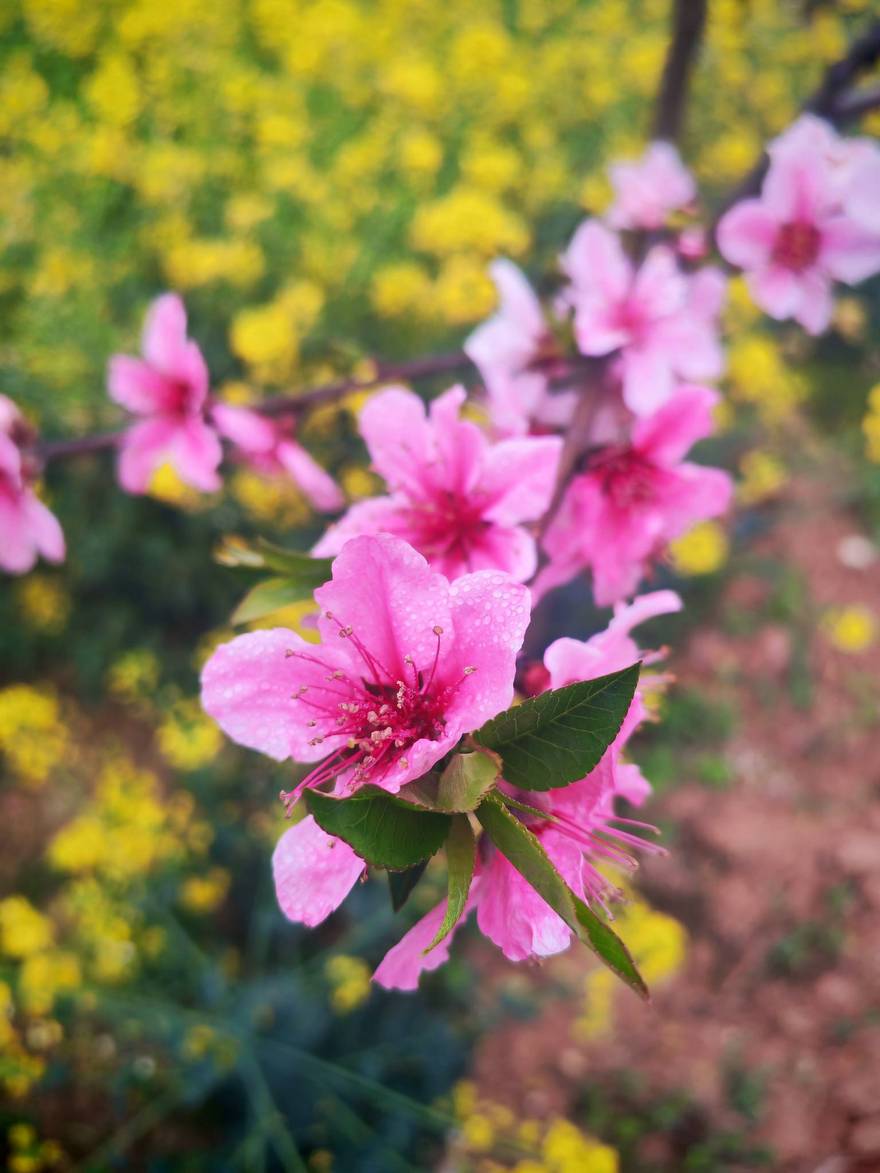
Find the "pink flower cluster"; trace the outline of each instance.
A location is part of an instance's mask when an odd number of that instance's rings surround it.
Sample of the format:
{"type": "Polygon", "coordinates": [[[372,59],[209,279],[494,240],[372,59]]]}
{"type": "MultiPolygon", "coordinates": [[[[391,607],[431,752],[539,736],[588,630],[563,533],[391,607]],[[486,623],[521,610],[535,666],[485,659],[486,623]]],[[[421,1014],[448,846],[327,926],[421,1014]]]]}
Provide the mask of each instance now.
{"type": "MultiPolygon", "coordinates": [[[[403,540],[388,534],[350,538],[334,562],[332,580],[316,592],[321,643],[315,647],[285,629],[250,633],[218,648],[205,667],[202,679],[203,706],[235,740],[281,761],[289,757],[317,764],[285,798],[291,808],[305,788],[332,786],[333,795],[346,798],[367,784],[396,794],[435,764],[466,734],[511,704],[515,663],[531,613],[527,589],[501,570],[480,570],[449,581],[403,540]]],[[[620,762],[620,752],[647,712],[639,691],[615,741],[588,778],[548,794],[505,792],[524,800],[538,812],[525,819],[565,878],[582,898],[601,904],[611,891],[595,864],[603,859],[631,867],[630,850],[647,846],[613,812],[617,794],[641,803],[649,788],[636,767],[620,762]]],[[[470,899],[481,930],[513,960],[550,955],[569,946],[570,931],[502,855],[483,841],[470,899]]],[[[283,834],[272,859],[279,905],[291,920],[316,925],[339,906],[367,866],[347,844],[325,833],[308,815],[283,834]]],[[[640,658],[630,630],[648,618],[680,608],[679,597],[666,590],[617,610],[607,630],[583,643],[563,638],[549,647],[544,660],[551,688],[621,669],[640,658]]],[[[375,976],[388,987],[414,988],[422,971],[436,968],[448,957],[449,939],[423,955],[446,911],[442,904],[416,925],[386,957],[375,976]]]]}
{"type": "MultiPolygon", "coordinates": [[[[605,862],[630,870],[636,865],[631,852],[662,850],[628,828],[654,831],[649,825],[615,815],[614,800],[619,795],[638,805],[651,789],[636,766],[620,762],[621,751],[646,714],[642,692],[644,686],[662,684],[662,677],[643,677],[619,735],[590,775],[559,790],[521,792],[503,785],[504,792],[543,814],[527,815],[523,818],[573,892],[586,901],[601,905],[616,892],[595,864],[605,862]]],[[[467,911],[476,910],[478,929],[512,961],[542,958],[564,951],[571,944],[571,931],[504,856],[483,840],[467,911]]],[[[618,609],[607,629],[584,642],[564,638],[549,645],[543,662],[549,673],[549,686],[554,688],[622,669],[641,656],[630,630],[651,617],[680,609],[681,601],[674,592],[664,591],[641,597],[628,607],[618,609]]],[[[419,921],[386,956],[375,973],[375,979],[386,988],[415,989],[422,972],[434,970],[448,959],[451,936],[426,953],[447,909],[444,901],[419,921]]],[[[649,662],[658,657],[653,652],[643,659],[649,662]]]]}
{"type": "Polygon", "coordinates": [[[139,419],[124,435],[119,456],[119,480],[125,491],[138,494],[146,492],[155,470],[168,461],[183,481],[199,491],[210,492],[220,489],[219,467],[223,457],[221,438],[231,442],[237,455],[267,475],[289,474],[318,509],[336,510],[344,503],[337,485],[295,440],[291,421],[280,424],[246,408],[229,405],[210,397],[208,368],[198,345],[188,337],[186,312],[180,297],[165,293],[150,306],[143,334],[141,358],[117,354],[109,361],[108,390],[111,398],[139,419]]]}
{"type": "Polygon", "coordinates": [[[465,347],[482,374],[493,424],[500,433],[522,435],[571,422],[576,399],[589,395],[592,408],[587,452],[543,538],[545,562],[533,586],[537,597],[589,568],[597,603],[604,606],[630,597],[672,540],[695,522],[724,513],[733,495],[728,475],[684,461],[690,447],[711,433],[716,392],[693,382],[718,378],[725,364],[716,322],[725,296],[725,278],[717,267],[688,268],[680,258],[692,256],[693,226],[678,235],[666,228],[670,242],[632,250],[616,229],[642,233],[664,229],[671,214],[693,205],[695,183],[670,145],[655,142],[640,160],[611,168],[616,197],[604,220],[587,219],[577,230],[560,263],[566,282],[548,319],[522,273],[509,262],[496,262],[492,271],[501,294],[499,312],[472,334],[465,347]],[[571,330],[578,352],[594,367],[579,371],[577,358],[566,358],[559,338],[571,330]]]}
{"type": "Polygon", "coordinates": [[[736,203],[718,225],[718,246],[727,261],[745,270],[752,297],[768,314],[777,319],[795,318],[811,335],[826,331],[833,312],[832,286],[835,281],[853,285],[880,271],[880,148],[866,139],[842,139],[827,122],[806,114],[768,148],[769,166],[759,197],[736,203]]]}
{"type": "Polygon", "coordinates": [[[61,528],[55,516],[38,497],[32,488],[39,470],[33,454],[34,436],[15,404],[6,396],[0,394],[0,568],[9,573],[19,574],[30,571],[39,555],[51,562],[62,562],[65,556],[65,542],[61,528]]]}
{"type": "Polygon", "coordinates": [[[712,411],[719,399],[717,392],[695,385],[682,385],[660,410],[649,416],[637,418],[623,428],[620,443],[610,442],[589,455],[583,472],[574,477],[543,542],[550,561],[536,582],[536,594],[570,580],[582,567],[592,569],[594,598],[601,607],[632,596],[646,571],[661,556],[671,540],[686,531],[695,521],[724,514],[732,499],[732,483],[728,473],[689,462],[685,458],[692,445],[713,432],[712,411]]]}

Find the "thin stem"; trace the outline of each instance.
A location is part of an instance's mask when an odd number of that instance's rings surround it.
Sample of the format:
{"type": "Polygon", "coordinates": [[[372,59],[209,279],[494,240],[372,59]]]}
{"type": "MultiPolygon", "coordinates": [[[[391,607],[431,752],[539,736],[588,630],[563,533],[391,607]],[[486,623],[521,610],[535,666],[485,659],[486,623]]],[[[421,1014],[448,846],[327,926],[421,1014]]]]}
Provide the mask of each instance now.
{"type": "Polygon", "coordinates": [[[565,436],[558,466],[556,482],[549,506],[538,524],[538,539],[545,536],[561,505],[568,487],[577,470],[579,463],[591,446],[591,436],[595,417],[605,393],[605,373],[608,363],[608,358],[583,360],[588,364],[573,417],[565,436]]]}

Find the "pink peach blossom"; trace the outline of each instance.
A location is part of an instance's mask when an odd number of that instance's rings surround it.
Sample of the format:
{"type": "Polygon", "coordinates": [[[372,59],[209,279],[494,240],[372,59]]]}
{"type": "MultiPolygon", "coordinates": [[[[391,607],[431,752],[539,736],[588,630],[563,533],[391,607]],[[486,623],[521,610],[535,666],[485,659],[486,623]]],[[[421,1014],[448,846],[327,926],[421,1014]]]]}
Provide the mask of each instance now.
{"type": "Polygon", "coordinates": [[[288,919],[312,927],[320,923],[341,905],[353,886],[365,871],[366,865],[344,841],[326,834],[309,815],[283,833],[276,847],[272,862],[276,893],[279,905],[288,919]]]}
{"type": "Polygon", "coordinates": [[[712,410],[718,400],[717,394],[706,387],[682,385],[666,405],[652,416],[636,419],[629,443],[602,448],[591,458],[585,471],[573,480],[543,543],[551,561],[535,582],[538,595],[568,580],[582,568],[592,568],[595,601],[604,607],[634,594],[641,578],[669,541],[698,521],[724,513],[731,499],[731,479],[725,472],[683,461],[692,444],[712,432],[712,410]]]}
{"type": "MultiPolygon", "coordinates": [[[[827,328],[832,316],[832,284],[835,280],[854,285],[880,270],[880,237],[843,208],[849,166],[845,144],[820,119],[802,119],[770,148],[770,165],[759,197],[738,202],[720,221],[717,234],[719,248],[725,259],[743,269],[754,301],[776,319],[795,318],[810,334],[820,334],[827,328]]],[[[855,190],[857,211],[862,197],[869,195],[870,176],[856,177],[855,190]]]]}
{"type": "Polygon", "coordinates": [[[862,230],[876,239],[880,238],[880,148],[872,141],[861,139],[848,160],[841,198],[844,212],[848,218],[862,230]]]}
{"type": "MultiPolygon", "coordinates": [[[[603,905],[614,889],[595,865],[603,859],[627,868],[634,867],[631,850],[659,850],[654,844],[632,834],[626,826],[646,827],[615,815],[614,798],[619,795],[639,805],[651,790],[637,766],[619,761],[622,749],[646,713],[642,691],[645,684],[653,688],[663,677],[642,678],[620,732],[591,775],[567,787],[547,792],[521,792],[502,784],[503,791],[550,817],[527,815],[523,818],[574,892],[582,898],[603,905]]],[[[472,886],[466,913],[476,907],[478,928],[512,961],[549,956],[569,947],[572,932],[503,855],[484,839],[480,846],[477,875],[472,886]]],[[[649,619],[681,609],[681,598],[672,591],[657,591],[618,608],[607,628],[585,641],[559,639],[545,652],[546,686],[555,688],[622,669],[637,661],[655,662],[660,653],[642,654],[631,635],[632,628],[649,619]]],[[[404,990],[416,989],[421,973],[436,968],[448,959],[451,936],[425,955],[445,912],[445,901],[420,920],[385,957],[373,977],[382,986],[404,990]]]]}
{"type": "Polygon", "coordinates": [[[571,284],[565,296],[574,310],[575,337],[581,352],[592,357],[620,352],[618,368],[626,406],[637,415],[650,414],[668,401],[680,379],[714,378],[723,370],[723,358],[716,327],[716,318],[724,296],[725,280],[717,270],[704,269],[692,278],[680,271],[673,252],[664,246],[653,247],[639,267],[632,265],[615,233],[594,219],[581,224],[561,262],[571,284]]]}
{"type": "Polygon", "coordinates": [[[521,523],[538,519],[547,508],[552,494],[561,444],[559,437],[520,437],[491,444],[475,424],[459,417],[466,392],[457,386],[434,400],[427,415],[421,399],[405,388],[391,388],[373,397],[361,412],[360,427],[375,466],[389,485],[392,495],[359,502],[316,543],[315,555],[335,555],[354,534],[386,532],[402,537],[423,554],[433,568],[451,579],[477,570],[496,568],[523,582],[534,574],[537,558],[534,538],[521,523]]]}
{"type": "Polygon", "coordinates": [[[0,569],[10,573],[19,574],[29,571],[40,555],[50,562],[62,562],[65,556],[65,543],[61,528],[55,516],[37,496],[32,487],[38,471],[29,451],[34,437],[15,404],[6,396],[0,394],[0,569]]]}
{"type": "Polygon", "coordinates": [[[223,433],[234,442],[242,458],[259,473],[267,477],[288,477],[293,480],[315,509],[328,512],[339,511],[345,503],[342,491],[333,479],[295,438],[295,420],[292,416],[273,419],[255,415],[261,429],[249,429],[250,434],[234,435],[229,418],[230,413],[240,413],[242,409],[231,407],[225,404],[216,404],[213,410],[213,418],[223,433]]]}
{"type": "Polygon", "coordinates": [[[645,690],[655,690],[667,680],[662,674],[646,672],[644,667],[656,662],[663,652],[642,652],[631,634],[633,628],[652,618],[682,610],[682,601],[678,594],[668,589],[641,595],[629,604],[615,604],[613,617],[606,628],[585,641],[565,637],[558,639],[547,647],[544,657],[544,665],[547,670],[549,688],[560,688],[577,681],[593,678],[621,670],[638,661],[642,662],[643,667],[632,703],[612,747],[611,759],[615,775],[614,792],[639,806],[650,792],[650,786],[637,766],[620,762],[619,754],[648,713],[644,698],[645,690]]]}
{"type": "Polygon", "coordinates": [[[529,618],[529,591],[500,571],[479,571],[451,583],[430,568],[422,556],[397,537],[382,535],[352,538],[333,562],[332,580],[315,592],[322,643],[315,647],[283,627],[242,635],[217,649],[202,671],[202,704],[232,739],[277,759],[319,763],[287,798],[292,803],[304,788],[334,782],[333,793],[342,798],[368,783],[393,793],[426,772],[466,734],[509,705],[512,698],[515,661],[529,618]]]}
{"type": "Polygon", "coordinates": [[[200,491],[215,492],[221,485],[218,469],[222,459],[221,435],[252,452],[271,448],[274,435],[268,422],[253,410],[214,402],[209,395],[209,374],[199,346],[187,336],[187,316],[182,300],[175,294],[165,294],[154,300],[148,312],[142,340],[143,359],[120,354],[112,357],[108,369],[108,390],[111,398],[140,419],[127,432],[121,442],[118,473],[121,486],[130,493],[145,493],[154,472],[163,462],[170,462],[182,480],[200,491]]]}
{"type": "Polygon", "coordinates": [[[182,480],[199,490],[214,491],[221,485],[217,471],[223,455],[217,431],[207,420],[209,376],[200,348],[186,336],[186,312],[180,297],[167,293],[154,301],[148,313],[142,341],[143,359],[118,354],[111,358],[108,373],[108,392],[115,401],[141,419],[125,434],[120,451],[119,478],[123,488],[132,493],[145,493],[154,470],[164,461],[170,461],[182,480]]]}
{"type": "Polygon", "coordinates": [[[498,291],[500,304],[497,312],[470,335],[464,346],[465,352],[478,368],[485,384],[492,423],[501,435],[525,435],[534,425],[550,427],[564,426],[569,422],[574,406],[575,392],[565,389],[550,391],[550,380],[565,375],[565,366],[540,302],[520,269],[509,260],[499,259],[490,266],[490,272],[498,291]]]}
{"type": "Polygon", "coordinates": [[[608,223],[615,228],[655,230],[664,226],[670,213],[682,208],[695,198],[696,186],[693,177],[683,164],[676,148],[668,142],[656,141],[649,145],[639,160],[618,162],[609,167],[610,178],[615,191],[615,199],[607,214],[608,223]]]}
{"type": "MultiPolygon", "coordinates": [[[[501,790],[542,813],[518,815],[536,837],[570,888],[580,899],[605,907],[607,900],[619,893],[596,866],[602,860],[630,870],[635,866],[630,850],[659,851],[659,847],[617,825],[628,821],[616,818],[613,807],[615,780],[612,749],[587,777],[566,787],[546,792],[521,792],[503,785],[501,790]]],[[[478,929],[513,962],[545,957],[564,951],[571,943],[571,930],[508,860],[483,836],[480,841],[477,870],[465,912],[476,909],[478,929]]],[[[387,953],[373,977],[383,987],[404,990],[415,990],[422,972],[433,970],[448,959],[452,935],[425,954],[445,912],[445,902],[428,913],[387,953]]]]}

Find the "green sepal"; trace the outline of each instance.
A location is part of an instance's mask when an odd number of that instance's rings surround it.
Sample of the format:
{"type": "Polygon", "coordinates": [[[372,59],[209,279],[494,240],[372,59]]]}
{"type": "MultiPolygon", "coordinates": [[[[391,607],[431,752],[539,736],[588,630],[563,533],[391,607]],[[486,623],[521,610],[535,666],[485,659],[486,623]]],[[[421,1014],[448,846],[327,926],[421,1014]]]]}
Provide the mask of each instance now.
{"type": "Polygon", "coordinates": [[[428,859],[438,851],[446,838],[451,820],[447,814],[419,810],[396,801],[389,795],[372,793],[367,796],[356,795],[345,799],[333,798],[313,790],[305,790],[304,795],[306,805],[320,827],[328,834],[342,839],[369,865],[396,871],[405,871],[428,859]]]}

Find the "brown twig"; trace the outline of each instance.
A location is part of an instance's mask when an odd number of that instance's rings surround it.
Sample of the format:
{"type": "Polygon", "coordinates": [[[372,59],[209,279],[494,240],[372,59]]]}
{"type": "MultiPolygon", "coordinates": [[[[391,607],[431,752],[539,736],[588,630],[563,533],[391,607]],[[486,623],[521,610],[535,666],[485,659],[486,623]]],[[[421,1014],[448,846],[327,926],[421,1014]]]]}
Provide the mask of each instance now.
{"type": "Polygon", "coordinates": [[[572,419],[565,434],[553,494],[547,509],[538,524],[537,533],[539,540],[544,537],[558,512],[568,487],[586,453],[593,447],[592,432],[596,414],[602,402],[605,391],[605,377],[609,362],[608,357],[584,359],[585,369],[579,396],[572,419]]]}
{"type": "MultiPolygon", "coordinates": [[[[860,75],[880,61],[880,19],[872,23],[864,34],[854,42],[842,59],[828,67],[820,85],[802,107],[803,112],[811,113],[823,118],[835,126],[840,126],[880,104],[880,90],[865,91],[861,94],[850,89],[860,75]]],[[[725,200],[714,218],[709,234],[714,238],[718,223],[724,213],[736,203],[759,193],[769,165],[769,157],[764,150],[753,168],[725,200]]]]}
{"type": "Polygon", "coordinates": [[[842,98],[837,107],[837,124],[841,125],[847,122],[856,120],[865,114],[880,107],[880,85],[855,90],[842,98]]]}
{"type": "Polygon", "coordinates": [[[653,137],[674,143],[678,141],[682,128],[689,80],[701,43],[706,21],[708,4],[707,0],[674,0],[672,11],[672,33],[662,75],[660,88],[656,104],[652,132],[653,137]]]}
{"type": "MultiPolygon", "coordinates": [[[[270,397],[260,402],[250,405],[253,410],[270,417],[289,414],[300,414],[319,406],[333,402],[351,393],[372,388],[383,382],[424,378],[434,375],[446,374],[465,369],[472,364],[464,352],[458,351],[395,363],[376,363],[376,374],[368,378],[352,377],[341,378],[296,394],[270,397]]],[[[46,441],[38,444],[36,450],[39,461],[44,462],[93,454],[117,447],[125,431],[115,431],[95,434],[68,440],[46,441]]]]}

